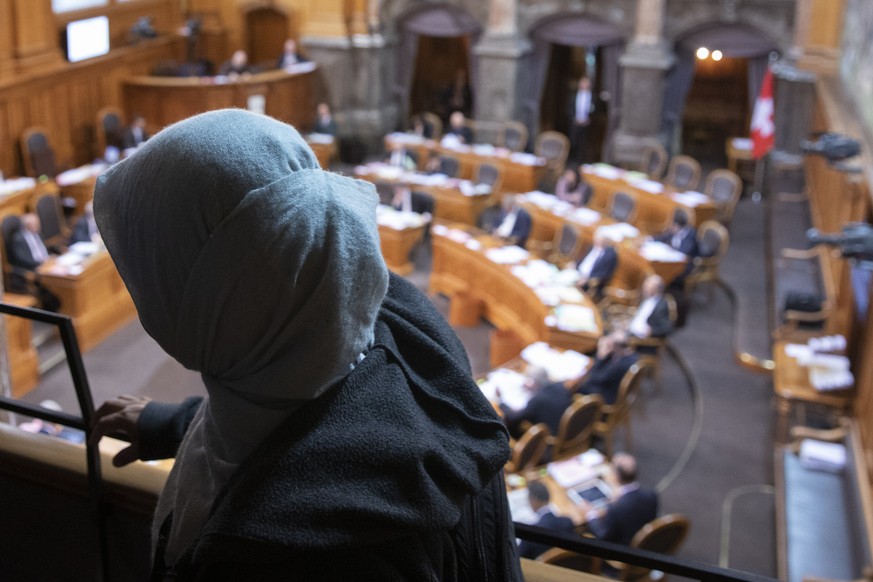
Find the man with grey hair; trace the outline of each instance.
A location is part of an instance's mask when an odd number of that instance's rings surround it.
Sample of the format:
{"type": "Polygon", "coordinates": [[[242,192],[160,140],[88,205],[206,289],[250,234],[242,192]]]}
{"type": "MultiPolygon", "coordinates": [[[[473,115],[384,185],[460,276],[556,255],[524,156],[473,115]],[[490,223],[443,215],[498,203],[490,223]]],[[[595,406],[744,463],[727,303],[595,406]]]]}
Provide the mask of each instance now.
{"type": "Polygon", "coordinates": [[[628,326],[628,332],[639,339],[666,337],[673,329],[669,306],[664,294],[665,288],[664,280],[659,275],[649,275],[644,281],[642,287],[642,300],[628,326]]]}
{"type": "Polygon", "coordinates": [[[545,423],[553,435],[557,434],[562,415],[572,402],[572,394],[559,382],[551,383],[546,370],[539,366],[534,366],[527,371],[528,379],[526,385],[531,397],[524,409],[516,410],[501,402],[500,407],[503,413],[505,422],[511,434],[517,438],[524,432],[521,428],[522,423],[526,422],[532,424],[545,423]]]}

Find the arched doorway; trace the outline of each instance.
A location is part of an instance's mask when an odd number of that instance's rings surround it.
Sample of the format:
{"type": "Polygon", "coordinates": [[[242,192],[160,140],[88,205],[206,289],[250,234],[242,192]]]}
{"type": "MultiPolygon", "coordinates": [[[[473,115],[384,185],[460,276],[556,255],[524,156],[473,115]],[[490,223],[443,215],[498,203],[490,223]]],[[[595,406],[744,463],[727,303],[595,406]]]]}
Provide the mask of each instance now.
{"type": "Polygon", "coordinates": [[[672,149],[693,155],[706,165],[719,166],[725,163],[725,139],[748,135],[753,104],[758,95],[771,53],[779,49],[772,39],[752,26],[741,23],[711,23],[696,28],[679,37],[676,43],[676,64],[668,76],[664,107],[664,123],[672,149]]]}
{"type": "Polygon", "coordinates": [[[248,53],[250,63],[254,65],[267,66],[274,64],[278,56],[282,54],[285,40],[293,36],[292,25],[292,19],[286,11],[271,4],[254,3],[242,8],[244,16],[246,39],[246,49],[248,53]]]}
{"type": "Polygon", "coordinates": [[[396,80],[394,91],[399,106],[401,126],[405,124],[411,114],[426,111],[434,111],[445,117],[454,109],[465,109],[468,115],[473,113],[472,108],[473,100],[472,91],[476,86],[475,61],[472,57],[472,49],[481,34],[482,26],[471,14],[459,7],[448,4],[431,4],[412,8],[399,18],[398,23],[401,40],[398,47],[396,80]],[[467,85],[467,89],[459,91],[466,106],[453,106],[453,84],[459,76],[467,85]]]}
{"type": "Polygon", "coordinates": [[[583,151],[584,161],[601,160],[608,137],[617,124],[620,107],[620,80],[618,60],[624,51],[625,33],[617,26],[609,22],[577,13],[559,13],[542,19],[532,27],[530,35],[534,48],[524,89],[524,120],[532,137],[541,131],[554,130],[568,133],[572,122],[576,89],[580,77],[586,76],[590,79],[594,106],[591,119],[591,127],[586,138],[586,146],[583,151]]]}

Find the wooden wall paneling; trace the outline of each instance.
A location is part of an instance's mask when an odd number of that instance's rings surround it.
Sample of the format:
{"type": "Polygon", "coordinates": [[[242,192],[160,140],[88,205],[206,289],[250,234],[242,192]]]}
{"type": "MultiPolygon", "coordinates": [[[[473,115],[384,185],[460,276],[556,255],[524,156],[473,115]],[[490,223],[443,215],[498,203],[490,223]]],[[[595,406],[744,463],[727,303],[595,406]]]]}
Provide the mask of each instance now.
{"type": "Polygon", "coordinates": [[[52,16],[52,24],[58,38],[68,23],[79,20],[96,16],[106,15],[109,19],[111,45],[114,49],[129,45],[129,31],[139,18],[146,16],[152,17],[155,30],[161,34],[173,33],[182,25],[182,15],[180,3],[176,0],[137,0],[128,2],[112,2],[106,6],[60,14],[52,16]]]}
{"type": "Polygon", "coordinates": [[[10,76],[14,73],[14,34],[13,21],[12,0],[0,0],[0,80],[10,76]]]}
{"type": "Polygon", "coordinates": [[[806,44],[808,48],[835,50],[839,48],[842,35],[844,0],[812,0],[810,8],[810,21],[813,25],[806,28],[807,35],[806,44]]]}
{"type": "Polygon", "coordinates": [[[16,68],[19,73],[30,73],[38,71],[47,71],[62,65],[62,58],[59,46],[60,40],[55,28],[54,15],[51,8],[51,0],[13,0],[13,17],[12,24],[14,31],[14,51],[16,59],[16,68]]]}

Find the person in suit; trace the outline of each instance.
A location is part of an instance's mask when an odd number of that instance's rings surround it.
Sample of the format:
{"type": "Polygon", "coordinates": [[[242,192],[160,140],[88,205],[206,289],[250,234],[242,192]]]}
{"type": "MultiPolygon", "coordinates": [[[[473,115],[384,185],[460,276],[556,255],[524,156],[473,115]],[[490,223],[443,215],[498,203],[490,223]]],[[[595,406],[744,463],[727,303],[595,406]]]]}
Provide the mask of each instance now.
{"type": "Polygon", "coordinates": [[[461,144],[468,145],[473,143],[473,135],[471,130],[466,124],[466,119],[463,113],[459,111],[454,111],[450,117],[449,127],[443,137],[443,142],[450,141],[455,141],[461,144]]]}
{"type": "Polygon", "coordinates": [[[683,212],[677,212],[669,229],[655,237],[655,239],[666,244],[688,256],[689,262],[698,254],[698,246],[696,229],[688,223],[688,216],[683,212]]]}
{"type": "Polygon", "coordinates": [[[491,230],[492,234],[504,240],[509,244],[513,244],[524,247],[531,230],[532,220],[530,214],[518,204],[515,196],[511,195],[503,196],[501,203],[501,212],[494,226],[491,230]]]}
{"type": "Polygon", "coordinates": [[[629,324],[627,329],[630,334],[640,339],[665,337],[674,329],[670,314],[670,310],[664,294],[665,288],[664,281],[659,275],[650,275],[644,281],[642,287],[642,300],[629,324]]]}
{"type": "Polygon", "coordinates": [[[429,216],[433,213],[434,202],[432,197],[426,193],[413,191],[407,186],[401,186],[399,185],[394,187],[394,194],[390,205],[396,210],[406,212],[413,212],[429,216]]]}
{"type": "Polygon", "coordinates": [[[412,133],[425,139],[431,139],[433,136],[433,126],[425,121],[423,116],[416,114],[411,119],[412,133]]]}
{"type": "Polygon", "coordinates": [[[467,81],[467,72],[463,69],[457,69],[454,79],[451,84],[447,86],[440,96],[440,108],[443,118],[447,112],[461,112],[464,116],[469,115],[472,109],[472,94],[469,83],[467,81]]]}
{"type": "Polygon", "coordinates": [[[594,233],[593,245],[587,254],[572,266],[579,272],[579,279],[577,283],[581,290],[592,293],[597,298],[601,297],[605,286],[609,283],[617,267],[618,261],[617,253],[600,230],[594,233]]]}
{"type": "Polygon", "coordinates": [[[589,529],[598,539],[629,545],[635,534],[648,523],[656,519],[658,511],[658,496],[654,490],[641,487],[637,479],[637,465],[634,457],[626,453],[619,453],[614,456],[612,464],[619,486],[616,499],[609,504],[605,510],[589,510],[586,514],[589,529]]]}
{"type": "Polygon", "coordinates": [[[325,134],[328,135],[335,136],[338,129],[330,108],[328,104],[322,102],[317,105],[317,112],[313,127],[313,133],[325,134]]]}
{"type": "Polygon", "coordinates": [[[225,61],[219,68],[219,75],[227,76],[234,79],[240,76],[250,74],[251,72],[251,68],[248,62],[248,56],[245,50],[239,49],[234,52],[229,60],[225,61]]]}
{"type": "MultiPolygon", "coordinates": [[[[13,267],[26,271],[33,272],[49,258],[50,254],[40,236],[41,222],[36,214],[29,213],[22,216],[20,220],[20,226],[11,233],[7,254],[8,261],[13,267]]],[[[35,289],[31,289],[39,301],[42,308],[48,311],[57,311],[60,306],[60,300],[37,280],[34,284],[35,289]]],[[[11,291],[27,291],[26,278],[23,273],[13,273],[11,291]]]]}
{"type": "Polygon", "coordinates": [[[598,341],[595,360],[591,369],[577,391],[582,394],[596,394],[601,396],[606,404],[610,405],[615,403],[620,385],[626,373],[638,360],[638,355],[629,344],[627,333],[620,331],[616,331],[611,334],[602,336],[598,341]]]}
{"type": "Polygon", "coordinates": [[[146,130],[146,122],[142,115],[135,114],[132,119],[130,125],[125,128],[122,133],[122,149],[125,150],[136,148],[143,144],[150,137],[146,130]]]}
{"type": "MultiPolygon", "coordinates": [[[[535,366],[528,371],[528,377],[526,387],[531,397],[524,409],[518,410],[513,409],[501,401],[499,405],[502,412],[504,421],[511,435],[518,439],[524,431],[520,426],[526,422],[532,424],[546,423],[552,435],[557,434],[562,415],[572,402],[572,394],[559,382],[551,383],[545,368],[535,366]]],[[[498,399],[500,394],[498,389],[498,399]]]]}
{"type": "Polygon", "coordinates": [[[397,142],[393,142],[386,158],[385,162],[390,165],[406,171],[416,171],[417,165],[413,158],[402,144],[397,142]]]}
{"type": "Polygon", "coordinates": [[[571,159],[581,162],[584,156],[593,107],[593,98],[590,79],[584,76],[579,79],[575,93],[571,103],[572,110],[570,127],[571,159]]]}
{"type": "Polygon", "coordinates": [[[71,235],[71,244],[79,242],[90,242],[99,240],[100,236],[93,213],[93,202],[88,202],[85,207],[83,214],[79,218],[74,225],[71,235]]]}
{"type": "Polygon", "coordinates": [[[567,167],[555,184],[555,194],[558,199],[572,204],[577,207],[585,206],[591,198],[593,191],[592,187],[581,177],[578,167],[567,167]]]}
{"type": "MultiPolygon", "coordinates": [[[[550,497],[549,491],[544,484],[538,481],[530,481],[528,485],[528,496],[529,504],[536,514],[538,519],[533,525],[563,533],[575,533],[575,528],[571,518],[555,515],[549,507],[550,497]]],[[[535,559],[551,548],[547,545],[523,540],[519,545],[519,553],[521,557],[535,559]]]]}
{"type": "Polygon", "coordinates": [[[297,51],[297,44],[295,40],[290,38],[284,42],[282,54],[277,58],[276,67],[280,69],[285,69],[301,63],[309,62],[308,60],[297,51]]]}

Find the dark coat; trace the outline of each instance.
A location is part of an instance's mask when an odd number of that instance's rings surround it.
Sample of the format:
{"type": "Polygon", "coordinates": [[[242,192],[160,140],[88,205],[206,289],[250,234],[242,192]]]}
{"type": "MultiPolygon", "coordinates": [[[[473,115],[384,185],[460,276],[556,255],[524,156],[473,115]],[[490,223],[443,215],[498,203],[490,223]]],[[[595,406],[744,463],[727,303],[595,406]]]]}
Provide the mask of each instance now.
{"type": "Polygon", "coordinates": [[[474,139],[472,131],[469,127],[465,126],[456,129],[451,127],[444,133],[449,134],[453,134],[458,136],[464,144],[468,145],[472,144],[474,139]]]}
{"type": "Polygon", "coordinates": [[[673,329],[673,324],[671,319],[669,306],[666,299],[662,297],[653,310],[647,321],[651,329],[651,336],[656,338],[665,337],[671,333],[673,329]]]}
{"type": "MultiPolygon", "coordinates": [[[[532,223],[532,219],[530,215],[524,208],[520,208],[516,220],[509,238],[516,244],[521,247],[525,247],[527,239],[530,235],[532,223]]],[[[509,213],[505,211],[501,211],[498,218],[491,229],[492,232],[497,229],[509,213]]]]}
{"type": "MultiPolygon", "coordinates": [[[[555,515],[549,510],[533,525],[563,533],[575,533],[575,526],[570,518],[555,515]]],[[[551,548],[547,545],[523,540],[519,545],[519,555],[524,558],[534,559],[551,548]]]]}
{"type": "Polygon", "coordinates": [[[655,491],[639,488],[622,496],[608,507],[607,511],[602,518],[593,521],[588,524],[590,531],[603,540],[629,545],[634,536],[644,525],[656,519],[658,510],[658,499],[655,491]]]}
{"type": "Polygon", "coordinates": [[[577,391],[583,394],[599,394],[603,399],[605,404],[615,404],[619,387],[625,374],[638,360],[638,354],[632,353],[618,357],[597,358],[586,378],[577,391]]]}
{"type": "MultiPolygon", "coordinates": [[[[463,346],[425,296],[403,279],[393,275],[376,324],[374,345],[346,379],[290,415],[240,466],[223,489],[199,535],[170,572],[178,580],[480,580],[485,569],[492,580],[521,580],[521,575],[501,470],[509,454],[506,430],[473,381],[463,346]]],[[[141,439],[155,435],[157,426],[143,426],[143,422],[167,422],[178,437],[179,415],[171,411],[148,411],[140,419],[141,439]]],[[[183,414],[192,415],[197,405],[189,402],[183,414]]],[[[157,556],[163,555],[159,540],[157,556]]]]}
{"type": "Polygon", "coordinates": [[[524,410],[512,410],[501,403],[501,408],[504,414],[504,420],[511,434],[520,435],[520,424],[525,421],[532,424],[545,423],[553,435],[557,434],[562,415],[572,402],[572,394],[560,383],[552,383],[544,387],[531,398],[524,410]]]}
{"type": "Polygon", "coordinates": [[[121,140],[123,149],[127,149],[137,147],[149,139],[149,134],[143,128],[142,139],[138,144],[132,130],[130,127],[126,127],[123,131],[121,140]]]}
{"type": "Polygon", "coordinates": [[[70,243],[73,244],[79,242],[91,242],[91,233],[89,230],[89,224],[88,219],[84,214],[76,221],[73,227],[70,239],[70,243]]]}
{"type": "MultiPolygon", "coordinates": [[[[590,275],[590,279],[597,279],[599,282],[597,286],[596,293],[600,294],[605,286],[609,284],[618,264],[618,257],[614,248],[606,245],[602,254],[593,265],[590,275]]],[[[584,255],[576,264],[577,269],[584,259],[584,255]]],[[[589,287],[586,283],[586,291],[589,287]]]]}
{"type": "Polygon", "coordinates": [[[673,234],[669,230],[659,235],[655,240],[668,244],[673,248],[687,255],[692,260],[698,253],[697,231],[692,227],[688,227],[679,240],[677,245],[673,244],[673,234]]]}
{"type": "Polygon", "coordinates": [[[31,271],[33,271],[43,263],[37,260],[34,256],[23,234],[23,226],[11,234],[10,247],[7,252],[7,258],[9,262],[13,267],[17,267],[31,271]]]}

